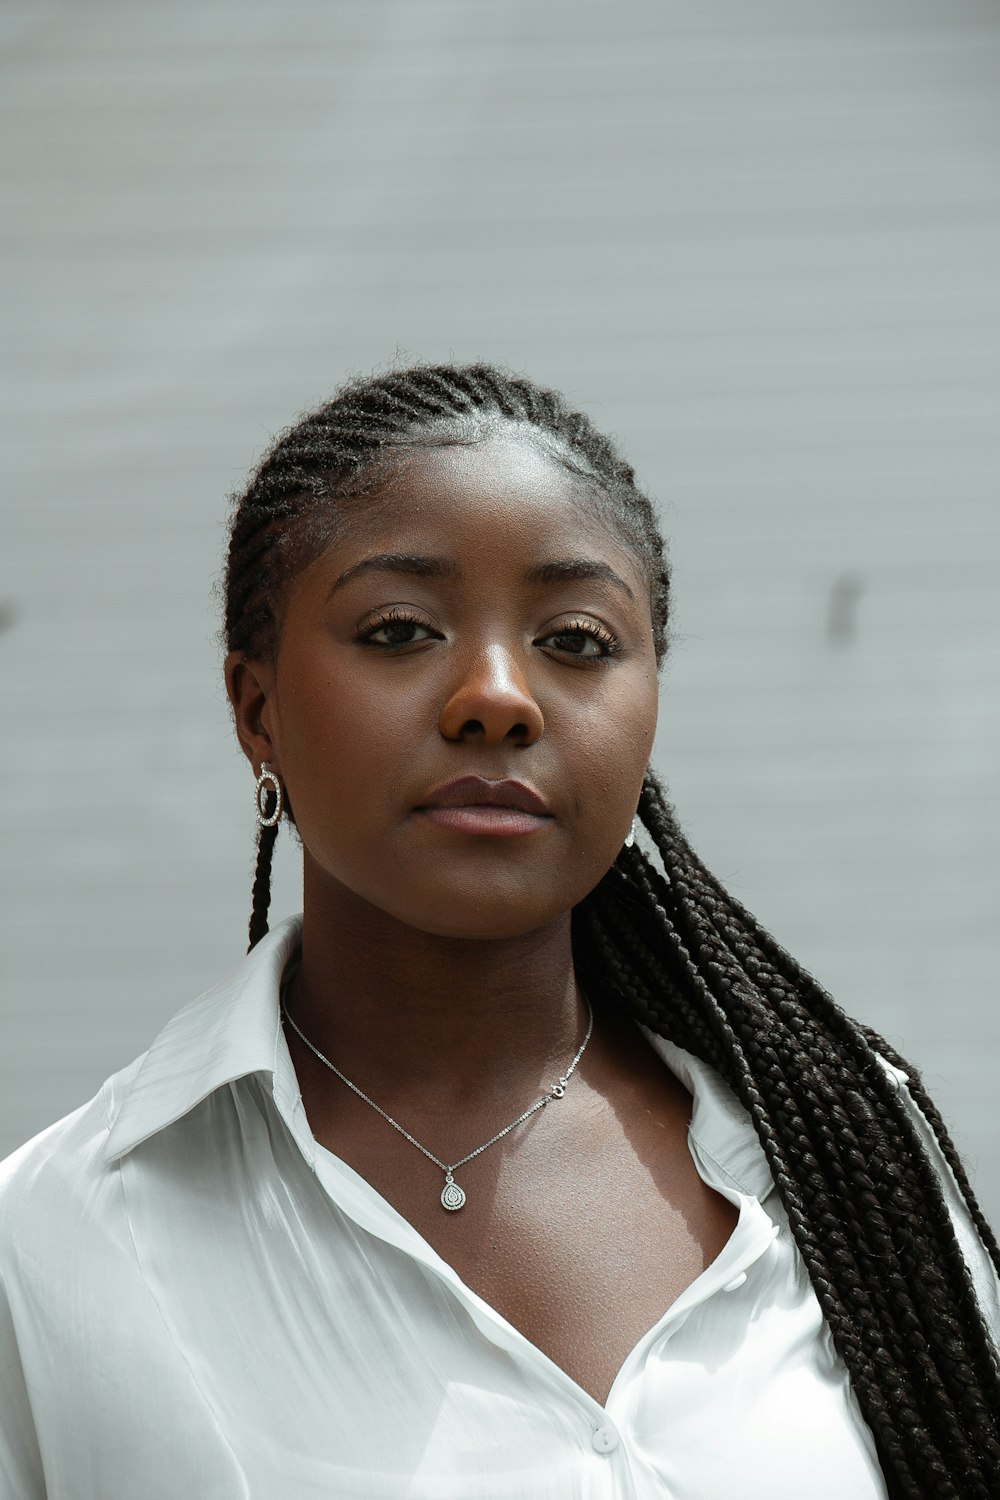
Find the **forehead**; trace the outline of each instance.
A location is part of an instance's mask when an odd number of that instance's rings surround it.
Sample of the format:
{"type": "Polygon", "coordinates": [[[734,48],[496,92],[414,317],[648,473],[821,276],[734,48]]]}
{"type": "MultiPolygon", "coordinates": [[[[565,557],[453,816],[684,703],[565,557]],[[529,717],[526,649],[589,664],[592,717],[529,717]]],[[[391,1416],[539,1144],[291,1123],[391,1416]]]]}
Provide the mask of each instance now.
{"type": "Polygon", "coordinates": [[[457,551],[477,551],[514,564],[522,554],[526,563],[537,561],[539,551],[565,552],[585,539],[589,550],[614,558],[640,579],[645,579],[641,564],[602,514],[602,496],[594,481],[567,466],[539,433],[507,424],[474,442],[452,442],[407,448],[394,457],[384,481],[378,481],[348,509],[337,541],[343,548],[364,547],[376,542],[401,547],[425,539],[457,551]]]}

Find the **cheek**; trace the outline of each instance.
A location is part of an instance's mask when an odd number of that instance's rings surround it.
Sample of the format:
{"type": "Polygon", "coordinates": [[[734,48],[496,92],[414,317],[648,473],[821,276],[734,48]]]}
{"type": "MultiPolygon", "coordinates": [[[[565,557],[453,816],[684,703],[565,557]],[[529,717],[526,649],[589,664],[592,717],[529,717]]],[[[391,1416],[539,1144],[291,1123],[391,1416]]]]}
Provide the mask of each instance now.
{"type": "MultiPolygon", "coordinates": [[[[628,691],[617,690],[601,696],[582,708],[577,704],[565,725],[565,737],[573,743],[572,760],[575,776],[590,801],[597,792],[610,817],[617,816],[620,805],[637,798],[653,747],[657,718],[658,684],[655,675],[637,671],[628,691]]],[[[562,724],[554,724],[554,728],[563,729],[562,724]]]]}
{"type": "Polygon", "coordinates": [[[299,673],[294,691],[282,700],[278,718],[278,748],[299,832],[308,848],[312,836],[323,839],[323,829],[332,827],[349,836],[351,828],[370,820],[374,808],[384,802],[386,788],[393,786],[400,773],[401,746],[415,741],[414,709],[404,701],[394,702],[388,724],[385,695],[369,682],[359,682],[351,673],[299,673]]]}

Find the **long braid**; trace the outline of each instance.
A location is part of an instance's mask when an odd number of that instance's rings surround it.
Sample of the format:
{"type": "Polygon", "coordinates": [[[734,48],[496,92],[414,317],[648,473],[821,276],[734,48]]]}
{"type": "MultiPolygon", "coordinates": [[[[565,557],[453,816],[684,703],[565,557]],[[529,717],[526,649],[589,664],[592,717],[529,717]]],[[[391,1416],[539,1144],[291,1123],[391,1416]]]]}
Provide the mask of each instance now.
{"type": "Polygon", "coordinates": [[[252,949],[268,932],[268,913],[270,900],[271,863],[279,824],[268,827],[259,827],[258,832],[254,879],[252,887],[251,910],[248,932],[248,950],[252,949]]]}
{"type": "MultiPolygon", "coordinates": [[[[248,930],[248,951],[253,949],[268,931],[268,913],[270,902],[270,891],[272,858],[280,824],[267,822],[262,823],[258,820],[256,857],[251,900],[251,912],[248,930]]],[[[272,819],[277,805],[277,792],[273,786],[265,784],[258,793],[260,809],[265,819],[272,819]]]]}
{"type": "MultiPolygon", "coordinates": [[[[615,918],[601,920],[607,987],[632,1005],[640,1019],[715,1065],[747,1107],[767,1150],[756,1109],[758,1099],[798,1168],[793,1176],[770,1164],[806,1266],[887,1468],[907,1495],[991,1495],[1000,1466],[996,1357],[954,1235],[936,1174],[926,1158],[897,1086],[877,1060],[892,1050],[849,1020],[811,978],[716,883],[688,847],[653,778],[649,778],[639,810],[667,872],[666,882],[637,850],[627,851],[582,907],[615,918]],[[703,1006],[718,1004],[730,1019],[741,1047],[709,1052],[685,1008],[653,981],[636,993],[635,973],[652,975],[650,963],[635,958],[636,926],[622,921],[619,887],[623,873],[630,886],[630,908],[641,895],[659,918],[679,975],[689,973],[696,954],[703,1006]],[[630,983],[620,983],[625,946],[632,951],[630,983]]],[[[936,1112],[923,1106],[949,1157],[958,1159],[936,1112]]],[[[955,1176],[977,1222],[983,1219],[961,1169],[955,1176]]],[[[988,1228],[983,1242],[996,1253],[988,1228]]]]}
{"type": "MultiPolygon", "coordinates": [[[[823,989],[723,887],[695,855],[654,777],[648,776],[638,811],[659,861],[628,848],[573,914],[573,949],[589,986],[712,1066],[736,1093],[754,1125],[812,1285],[875,1441],[891,1495],[931,1500],[991,1500],[1000,1468],[1000,1367],[939,1184],[899,1085],[881,1059],[905,1069],[911,1095],[935,1134],[985,1246],[1000,1271],[1000,1253],[946,1130],[915,1072],[873,1031],[850,1020],[823,989]]],[[[591,485],[599,511],[646,567],[657,657],[666,649],[670,577],[652,504],[636,485],[634,472],[609,441],[556,393],[487,365],[423,366],[353,383],[278,437],[235,504],[225,583],[227,645],[251,658],[273,659],[280,632],[282,600],[290,578],[329,544],[345,511],[358,503],[407,449],[440,442],[475,441],[500,422],[528,423],[550,442],[554,456],[591,485]]],[[[274,829],[260,830],[250,929],[251,947],[266,933],[274,829]]]]}

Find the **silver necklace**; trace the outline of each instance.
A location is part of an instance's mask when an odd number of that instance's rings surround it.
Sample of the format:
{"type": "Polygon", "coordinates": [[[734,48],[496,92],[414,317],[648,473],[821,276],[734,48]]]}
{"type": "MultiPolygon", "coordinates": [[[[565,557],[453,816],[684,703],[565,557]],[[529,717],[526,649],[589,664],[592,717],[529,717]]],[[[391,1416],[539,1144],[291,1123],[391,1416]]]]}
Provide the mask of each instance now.
{"type": "Polygon", "coordinates": [[[371,1107],[409,1142],[445,1174],[445,1182],[439,1200],[446,1210],[456,1212],[466,1204],[466,1193],[454,1180],[454,1172],[498,1142],[552,1100],[561,1099],[565,1094],[568,1083],[579,1063],[590,1039],[593,1027],[593,1013],[589,1001],[584,997],[588,1012],[588,1023],[585,1036],[568,1068],[547,1092],[514,1120],[481,1145],[451,1164],[446,1164],[430,1151],[334,1065],[305,1035],[290,1014],[285,1003],[286,982],[281,995],[281,1009],[285,1018],[304,1044],[356,1095],[371,1107]]]}

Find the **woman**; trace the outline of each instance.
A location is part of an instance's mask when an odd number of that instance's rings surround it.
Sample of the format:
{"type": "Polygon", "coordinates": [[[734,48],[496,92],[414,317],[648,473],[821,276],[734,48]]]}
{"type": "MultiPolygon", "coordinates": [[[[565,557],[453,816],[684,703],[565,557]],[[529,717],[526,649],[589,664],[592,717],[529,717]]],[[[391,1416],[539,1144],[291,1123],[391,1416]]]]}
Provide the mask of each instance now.
{"type": "Polygon", "coordinates": [[[352,385],[277,440],[235,505],[226,578],[227,684],[239,740],[253,769],[260,832],[248,958],[228,981],[186,1010],[95,1101],[16,1154],[4,1176],[1,1467],[5,1496],[107,1500],[111,1496],[576,1497],[990,1497],[999,1471],[996,1246],[941,1122],[914,1075],[873,1033],[851,1021],[697,861],[648,767],[667,624],[668,576],[652,508],[614,448],[555,394],[487,367],[420,367],[352,385]],[[304,917],[267,932],[270,856],[281,821],[295,827],[304,861],[304,917]]]}

